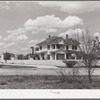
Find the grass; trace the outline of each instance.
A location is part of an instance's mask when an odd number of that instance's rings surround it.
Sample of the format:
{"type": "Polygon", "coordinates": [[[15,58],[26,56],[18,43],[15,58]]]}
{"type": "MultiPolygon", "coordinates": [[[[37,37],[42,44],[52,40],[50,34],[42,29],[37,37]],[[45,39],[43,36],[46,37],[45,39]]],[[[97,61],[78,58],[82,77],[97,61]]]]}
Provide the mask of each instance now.
{"type": "Polygon", "coordinates": [[[45,75],[33,75],[33,76],[31,75],[27,76],[23,75],[25,76],[17,75],[14,75],[10,76],[0,76],[0,89],[100,89],[100,76],[92,76],[93,81],[91,85],[88,81],[88,80],[87,76],[66,76],[66,81],[64,82],[61,81],[61,76],[45,75]]]}

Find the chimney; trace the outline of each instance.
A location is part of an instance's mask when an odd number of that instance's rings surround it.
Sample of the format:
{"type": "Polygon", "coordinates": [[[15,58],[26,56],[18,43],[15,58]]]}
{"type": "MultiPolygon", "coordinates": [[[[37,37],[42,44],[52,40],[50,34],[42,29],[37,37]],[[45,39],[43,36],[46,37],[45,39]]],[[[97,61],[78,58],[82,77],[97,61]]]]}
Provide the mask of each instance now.
{"type": "Polygon", "coordinates": [[[48,37],[51,38],[50,34],[48,37]]]}
{"type": "Polygon", "coordinates": [[[66,34],[66,39],[68,39],[68,34],[66,34]]]}

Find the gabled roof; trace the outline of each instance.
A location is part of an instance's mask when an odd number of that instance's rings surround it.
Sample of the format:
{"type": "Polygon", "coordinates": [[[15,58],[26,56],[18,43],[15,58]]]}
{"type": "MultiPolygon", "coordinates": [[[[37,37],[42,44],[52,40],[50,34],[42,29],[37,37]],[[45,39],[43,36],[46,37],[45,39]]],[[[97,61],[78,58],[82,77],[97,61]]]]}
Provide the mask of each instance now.
{"type": "Polygon", "coordinates": [[[41,46],[42,45],[54,44],[59,43],[59,40],[63,40],[64,42],[64,44],[79,45],[80,43],[79,42],[71,38],[65,39],[61,37],[53,36],[49,38],[48,38],[45,40],[37,44],[37,45],[41,46]]]}

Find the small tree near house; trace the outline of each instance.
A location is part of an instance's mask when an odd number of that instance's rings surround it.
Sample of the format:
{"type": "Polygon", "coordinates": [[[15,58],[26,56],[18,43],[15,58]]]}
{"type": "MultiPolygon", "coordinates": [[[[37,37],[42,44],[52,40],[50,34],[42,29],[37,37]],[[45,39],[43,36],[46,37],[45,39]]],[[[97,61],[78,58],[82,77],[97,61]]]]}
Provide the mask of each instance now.
{"type": "Polygon", "coordinates": [[[100,43],[97,36],[96,39],[93,39],[93,37],[89,35],[91,34],[87,31],[83,32],[83,30],[81,36],[80,35],[77,31],[77,33],[75,37],[76,37],[76,39],[82,44],[79,46],[81,53],[81,54],[83,61],[82,61],[85,65],[87,69],[88,78],[90,83],[92,83],[92,75],[95,69],[94,65],[95,67],[96,65],[99,60],[98,57],[99,59],[100,51],[100,43]]]}
{"type": "Polygon", "coordinates": [[[7,52],[3,54],[5,62],[6,64],[8,59],[9,61],[11,57],[11,54],[7,52]]]}

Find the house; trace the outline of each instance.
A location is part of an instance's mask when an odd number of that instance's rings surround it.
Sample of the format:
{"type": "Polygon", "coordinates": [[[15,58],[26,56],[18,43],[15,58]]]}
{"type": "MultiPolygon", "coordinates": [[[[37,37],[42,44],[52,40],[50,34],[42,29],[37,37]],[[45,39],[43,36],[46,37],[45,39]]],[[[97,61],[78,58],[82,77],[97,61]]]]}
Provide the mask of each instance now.
{"type": "Polygon", "coordinates": [[[34,54],[34,59],[43,60],[59,60],[74,59],[81,59],[80,54],[80,50],[79,45],[81,44],[77,41],[71,38],[70,37],[69,39],[67,34],[65,40],[63,37],[53,36],[51,37],[49,34],[48,38],[41,42],[37,44],[36,45],[35,47],[31,47],[32,51],[33,56],[34,54]]]}

